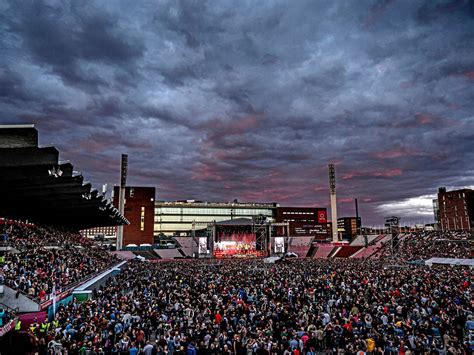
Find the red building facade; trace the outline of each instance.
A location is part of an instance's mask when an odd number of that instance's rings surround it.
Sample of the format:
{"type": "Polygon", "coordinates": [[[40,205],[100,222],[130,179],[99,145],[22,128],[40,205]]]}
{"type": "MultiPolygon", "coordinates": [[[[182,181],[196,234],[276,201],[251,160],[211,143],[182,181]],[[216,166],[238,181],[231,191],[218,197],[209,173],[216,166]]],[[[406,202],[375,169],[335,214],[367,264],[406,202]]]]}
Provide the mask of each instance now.
{"type": "Polygon", "coordinates": [[[468,189],[463,189],[451,191],[446,191],[446,188],[439,188],[438,197],[440,229],[445,230],[472,230],[474,227],[474,190],[468,189]]]}
{"type": "MultiPolygon", "coordinates": [[[[132,187],[126,187],[124,215],[125,217],[131,224],[124,226],[123,235],[123,246],[127,246],[129,244],[134,244],[138,245],[147,243],[152,244],[154,240],[154,215],[155,193],[155,187],[132,187]]],[[[119,193],[120,187],[116,186],[114,188],[114,204],[118,209],[119,193]]]]}
{"type": "Polygon", "coordinates": [[[303,207],[276,207],[276,222],[289,222],[289,234],[293,237],[313,236],[317,239],[326,239],[328,235],[327,224],[327,212],[325,208],[303,207]]]}

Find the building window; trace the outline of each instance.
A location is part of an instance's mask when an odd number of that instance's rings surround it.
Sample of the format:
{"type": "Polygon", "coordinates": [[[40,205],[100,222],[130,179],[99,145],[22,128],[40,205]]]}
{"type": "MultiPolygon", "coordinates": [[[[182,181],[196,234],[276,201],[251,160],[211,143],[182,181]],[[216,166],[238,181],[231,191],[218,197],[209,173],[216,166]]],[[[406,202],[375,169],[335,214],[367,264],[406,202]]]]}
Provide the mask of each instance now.
{"type": "Polygon", "coordinates": [[[144,231],[144,227],[145,213],[145,207],[141,207],[141,211],[140,224],[140,230],[143,231],[144,231]]]}
{"type": "Polygon", "coordinates": [[[129,193],[130,197],[134,197],[134,189],[135,188],[131,187],[129,193]]]}

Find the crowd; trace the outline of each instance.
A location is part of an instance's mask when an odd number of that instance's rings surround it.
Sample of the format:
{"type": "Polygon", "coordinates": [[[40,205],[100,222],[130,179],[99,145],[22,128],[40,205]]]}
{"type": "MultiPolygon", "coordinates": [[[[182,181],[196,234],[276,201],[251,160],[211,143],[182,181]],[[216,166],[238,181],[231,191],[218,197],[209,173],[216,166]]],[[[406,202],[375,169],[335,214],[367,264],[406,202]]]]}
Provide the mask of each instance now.
{"type": "Polygon", "coordinates": [[[24,293],[35,299],[45,300],[54,292],[59,292],[73,283],[99,272],[116,260],[111,255],[97,247],[93,242],[83,237],[78,233],[67,232],[54,229],[19,223],[3,223],[0,227],[0,234],[2,238],[1,245],[10,247],[9,251],[2,255],[0,261],[0,277],[4,279],[5,284],[20,292],[24,293]]]}
{"type": "Polygon", "coordinates": [[[4,326],[9,323],[12,319],[14,319],[16,315],[15,311],[9,308],[2,304],[0,304],[0,328],[4,326]]]}
{"type": "Polygon", "coordinates": [[[314,354],[322,352],[352,354],[462,354],[470,352],[465,341],[470,330],[474,330],[471,273],[466,268],[411,266],[399,268],[388,267],[379,260],[356,260],[350,259],[332,260],[294,259],[275,264],[266,264],[261,259],[245,260],[202,261],[150,263],[137,261],[128,263],[121,273],[95,292],[94,297],[89,301],[60,306],[55,319],[51,323],[32,325],[31,330],[38,338],[39,353],[98,354],[233,354],[314,354]]]}
{"type": "Polygon", "coordinates": [[[409,235],[400,234],[394,239],[392,247],[392,240],[388,240],[374,256],[377,257],[386,257],[392,255],[392,251],[405,260],[425,260],[433,257],[454,258],[471,258],[473,255],[473,239],[471,234],[467,232],[429,231],[425,232],[410,233],[409,235]]]}

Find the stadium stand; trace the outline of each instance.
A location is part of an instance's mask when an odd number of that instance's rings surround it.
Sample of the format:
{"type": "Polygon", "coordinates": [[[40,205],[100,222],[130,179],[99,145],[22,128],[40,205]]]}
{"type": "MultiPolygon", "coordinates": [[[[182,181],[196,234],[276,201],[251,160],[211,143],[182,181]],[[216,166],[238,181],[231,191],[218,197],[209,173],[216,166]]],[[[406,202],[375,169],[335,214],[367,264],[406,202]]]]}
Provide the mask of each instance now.
{"type": "Polygon", "coordinates": [[[154,252],[162,259],[168,260],[173,259],[178,259],[183,258],[183,254],[178,251],[180,250],[176,249],[154,249],[154,252]]]}
{"type": "Polygon", "coordinates": [[[354,258],[368,258],[372,256],[382,247],[383,243],[384,243],[392,237],[389,235],[380,235],[378,236],[371,241],[372,245],[370,245],[366,248],[361,249],[349,257],[354,258]]]}
{"type": "Polygon", "coordinates": [[[117,257],[123,260],[131,260],[135,258],[137,256],[131,251],[115,251],[111,254],[118,256],[117,257]]]}
{"type": "Polygon", "coordinates": [[[367,258],[371,256],[378,250],[379,250],[380,246],[377,246],[374,245],[370,246],[366,247],[368,248],[363,248],[361,249],[357,252],[351,255],[350,258],[367,258]]]}
{"type": "Polygon", "coordinates": [[[178,243],[178,249],[182,251],[183,252],[185,256],[192,257],[193,253],[193,250],[196,251],[198,250],[198,246],[196,242],[190,237],[176,237],[172,238],[178,243]],[[194,244],[194,249],[193,246],[193,242],[194,244]]]}
{"type": "Polygon", "coordinates": [[[358,235],[350,244],[350,245],[355,246],[365,246],[366,239],[367,237],[367,243],[370,245],[375,239],[379,237],[378,235],[358,235]]]}
{"type": "Polygon", "coordinates": [[[354,246],[348,245],[350,246],[343,246],[338,249],[333,255],[333,257],[338,258],[348,258],[353,255],[360,250],[364,248],[363,246],[354,246]]]}
{"type": "MultiPolygon", "coordinates": [[[[28,319],[33,314],[39,317],[52,317],[57,303],[72,298],[73,289],[94,279],[99,281],[102,273],[117,265],[118,259],[99,246],[79,234],[78,230],[93,227],[123,225],[129,223],[102,193],[101,194],[74,169],[72,163],[59,161],[59,152],[55,147],[38,147],[38,132],[33,125],[17,125],[13,126],[0,126],[0,238],[0,298],[4,305],[0,310],[0,333],[0,337],[13,327],[17,330],[24,329],[30,323],[21,325],[21,319],[28,319]],[[9,314],[12,308],[18,317],[5,324],[5,314],[9,314]]],[[[5,349],[0,347],[2,355],[5,349]]]]}
{"type": "Polygon", "coordinates": [[[376,253],[372,254],[372,257],[382,258],[391,256],[393,252],[406,260],[426,260],[434,257],[453,258],[471,258],[473,255],[473,249],[474,241],[472,235],[468,232],[452,232],[431,231],[427,232],[422,232],[398,235],[395,239],[393,247],[390,237],[384,239],[376,253]]]}
{"type": "Polygon", "coordinates": [[[115,258],[89,240],[76,233],[64,231],[6,220],[0,220],[0,235],[4,236],[0,245],[7,245],[14,248],[17,252],[8,252],[4,254],[2,268],[6,285],[38,302],[44,302],[55,293],[59,293],[75,284],[94,275],[117,262],[115,258]]]}
{"type": "Polygon", "coordinates": [[[329,244],[318,244],[317,247],[317,249],[314,255],[314,258],[319,259],[324,259],[328,258],[335,247],[333,245],[329,244]]]}
{"type": "Polygon", "coordinates": [[[288,252],[292,252],[296,254],[300,257],[306,257],[311,247],[311,242],[312,244],[313,237],[290,237],[288,241],[288,252]]]}
{"type": "Polygon", "coordinates": [[[43,225],[50,225],[61,226],[78,230],[94,227],[129,223],[108,200],[92,186],[89,182],[85,181],[81,173],[74,171],[73,166],[70,162],[59,162],[59,151],[53,147],[38,147],[38,132],[33,125],[0,126],[0,181],[0,215],[13,219],[36,221],[43,225]]]}
{"type": "Polygon", "coordinates": [[[161,259],[160,255],[159,255],[153,250],[136,250],[132,252],[138,256],[142,257],[148,260],[156,260],[161,259]]]}

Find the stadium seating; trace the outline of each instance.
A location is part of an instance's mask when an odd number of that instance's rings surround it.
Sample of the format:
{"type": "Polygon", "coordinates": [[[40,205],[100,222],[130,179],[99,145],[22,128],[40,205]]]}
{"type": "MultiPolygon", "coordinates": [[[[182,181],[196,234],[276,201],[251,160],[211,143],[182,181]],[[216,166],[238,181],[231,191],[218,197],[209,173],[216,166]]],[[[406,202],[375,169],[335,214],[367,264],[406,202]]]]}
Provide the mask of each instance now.
{"type": "Polygon", "coordinates": [[[191,237],[174,237],[175,241],[179,244],[180,248],[182,251],[186,256],[192,256],[193,252],[193,250],[196,251],[198,250],[198,246],[196,242],[194,242],[193,241],[191,237]],[[194,249],[193,247],[193,243],[194,243],[194,249]]]}
{"type": "Polygon", "coordinates": [[[66,232],[50,228],[14,222],[16,223],[4,223],[0,225],[0,234],[4,236],[3,245],[12,247],[2,259],[5,284],[13,289],[41,302],[47,300],[54,292],[58,293],[85,279],[89,278],[117,262],[116,258],[100,248],[91,241],[77,233],[66,232]]]}
{"type": "Polygon", "coordinates": [[[292,252],[296,254],[300,257],[306,257],[311,247],[311,242],[312,244],[313,237],[290,237],[288,241],[288,252],[292,252]]]}
{"type": "Polygon", "coordinates": [[[168,260],[171,259],[176,259],[183,258],[183,256],[179,251],[178,249],[154,249],[154,252],[162,259],[168,260]]]}
{"type": "Polygon", "coordinates": [[[365,239],[367,236],[367,241],[369,245],[377,238],[380,236],[378,235],[368,235],[366,236],[362,235],[358,235],[350,244],[350,245],[357,246],[365,246],[365,239]]]}
{"type": "Polygon", "coordinates": [[[136,256],[133,252],[129,251],[116,251],[112,253],[121,259],[126,260],[131,260],[135,258],[136,256]]]}
{"type": "Polygon", "coordinates": [[[334,249],[335,248],[333,245],[329,244],[319,244],[317,247],[316,253],[314,254],[314,258],[319,259],[324,259],[328,258],[331,253],[334,249]]]}
{"type": "Polygon", "coordinates": [[[162,258],[156,253],[152,250],[136,250],[132,252],[138,256],[140,256],[146,259],[151,260],[157,260],[162,258]]]}
{"type": "Polygon", "coordinates": [[[389,235],[379,235],[371,241],[372,245],[370,245],[366,248],[361,249],[350,256],[352,258],[368,258],[374,255],[382,246],[390,237],[389,235]]]}
{"type": "Polygon", "coordinates": [[[392,252],[398,257],[407,260],[425,260],[433,257],[456,258],[468,258],[472,257],[472,250],[473,240],[471,235],[467,232],[450,232],[432,231],[428,232],[421,232],[398,235],[394,242],[393,247],[390,236],[381,241],[379,250],[371,256],[381,258],[392,256],[392,252]]]}
{"type": "Polygon", "coordinates": [[[333,257],[342,258],[347,258],[351,256],[361,249],[363,249],[363,246],[352,246],[348,245],[350,246],[343,246],[339,248],[337,252],[333,255],[333,257]]]}
{"type": "Polygon", "coordinates": [[[367,258],[373,255],[379,248],[379,246],[372,245],[362,249],[355,253],[350,256],[350,258],[367,258]]]}

